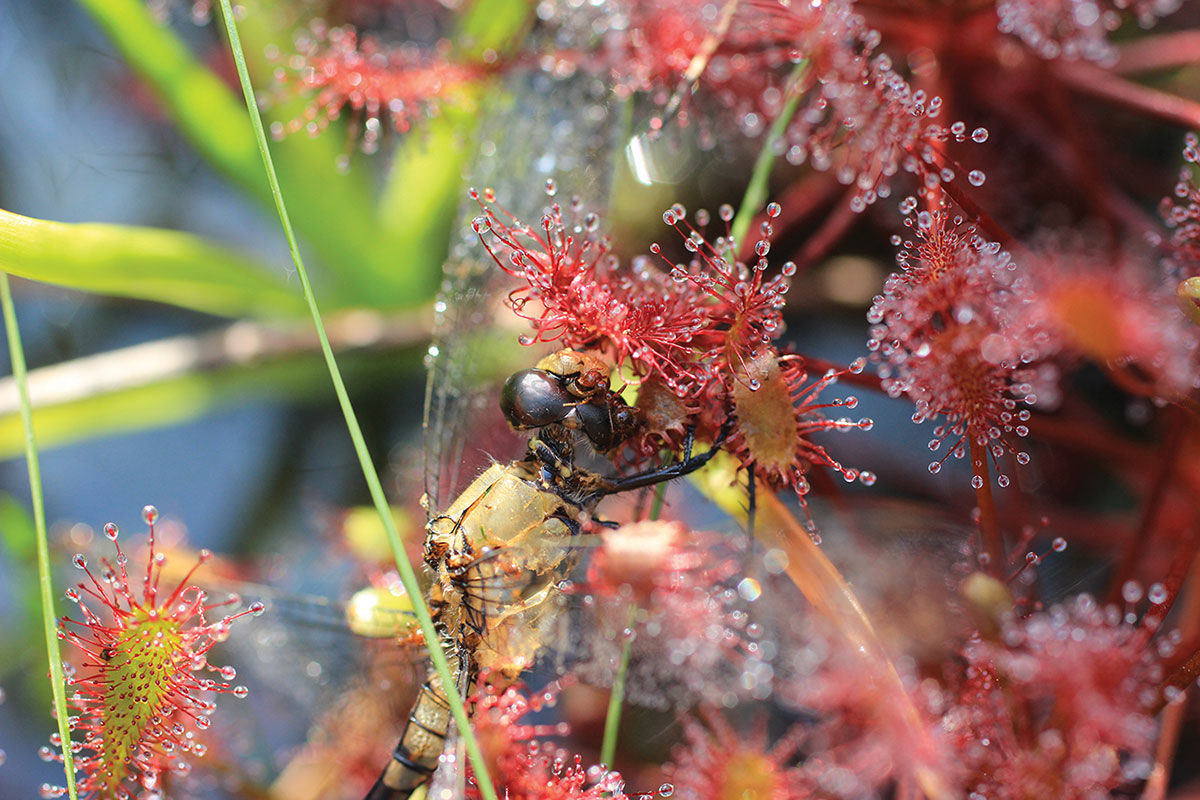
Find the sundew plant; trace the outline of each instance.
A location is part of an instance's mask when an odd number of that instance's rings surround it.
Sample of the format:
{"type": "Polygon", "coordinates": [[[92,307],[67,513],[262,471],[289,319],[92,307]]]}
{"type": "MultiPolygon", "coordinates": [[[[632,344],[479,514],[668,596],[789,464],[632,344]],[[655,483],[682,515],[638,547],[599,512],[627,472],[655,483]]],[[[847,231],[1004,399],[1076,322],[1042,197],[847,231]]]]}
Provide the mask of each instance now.
{"type": "Polygon", "coordinates": [[[1200,4],[1186,0],[238,0],[0,0],[6,84],[0,91],[0,296],[11,368],[0,395],[0,796],[116,800],[498,800],[1003,800],[1198,797],[1200,778],[1200,4]]]}

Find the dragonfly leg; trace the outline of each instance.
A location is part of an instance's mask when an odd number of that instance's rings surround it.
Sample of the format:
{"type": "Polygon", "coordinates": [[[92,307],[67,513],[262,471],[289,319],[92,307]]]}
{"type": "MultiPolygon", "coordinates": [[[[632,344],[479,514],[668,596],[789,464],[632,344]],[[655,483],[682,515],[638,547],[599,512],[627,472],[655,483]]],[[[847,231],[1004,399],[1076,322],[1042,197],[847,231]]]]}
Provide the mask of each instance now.
{"type": "Polygon", "coordinates": [[[727,422],[722,428],[712,447],[703,453],[693,456],[694,428],[688,427],[684,443],[684,458],[672,464],[613,480],[602,491],[602,496],[650,486],[684,476],[701,468],[719,451],[721,445],[727,437],[731,429],[731,424],[727,422]]]}

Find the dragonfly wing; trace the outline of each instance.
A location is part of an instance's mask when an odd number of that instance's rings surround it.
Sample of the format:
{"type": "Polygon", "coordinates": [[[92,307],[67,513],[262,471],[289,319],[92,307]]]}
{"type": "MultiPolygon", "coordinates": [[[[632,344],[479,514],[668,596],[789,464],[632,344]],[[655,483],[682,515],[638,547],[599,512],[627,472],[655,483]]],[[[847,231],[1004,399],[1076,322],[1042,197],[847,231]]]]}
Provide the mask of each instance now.
{"type": "MultiPolygon", "coordinates": [[[[492,262],[470,222],[481,213],[477,200],[464,197],[437,302],[433,341],[426,363],[428,370],[424,415],[426,499],[431,517],[444,510],[487,461],[478,457],[479,445],[468,447],[464,443],[475,440],[469,423],[486,418],[497,406],[497,388],[510,370],[495,374],[509,360],[496,348],[497,341],[515,345],[519,331],[510,327],[496,335],[496,316],[516,320],[499,302],[515,284],[492,262]]],[[[610,107],[608,94],[591,78],[558,80],[552,92],[545,89],[546,75],[515,70],[505,78],[506,85],[490,93],[480,115],[488,120],[484,141],[478,143],[479,156],[468,167],[466,180],[483,194],[488,187],[509,212],[533,225],[549,203],[578,194],[591,207],[602,207],[610,191],[610,153],[618,114],[610,107]],[[553,183],[557,197],[549,197],[541,189],[553,183]]],[[[513,369],[529,366],[545,353],[515,354],[513,369]]],[[[519,453],[502,451],[515,445],[512,439],[498,447],[488,440],[493,455],[502,459],[519,453]]],[[[500,427],[506,428],[497,412],[493,417],[500,427]]]]}

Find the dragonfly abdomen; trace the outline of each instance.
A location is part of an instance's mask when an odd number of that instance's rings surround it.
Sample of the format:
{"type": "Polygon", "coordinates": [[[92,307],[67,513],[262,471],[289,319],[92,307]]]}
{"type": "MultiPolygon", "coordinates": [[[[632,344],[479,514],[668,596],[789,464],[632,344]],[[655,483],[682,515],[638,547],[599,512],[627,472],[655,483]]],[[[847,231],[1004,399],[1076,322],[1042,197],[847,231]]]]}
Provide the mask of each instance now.
{"type": "MultiPolygon", "coordinates": [[[[449,725],[450,711],[438,674],[431,672],[419,692],[391,760],[364,800],[406,800],[416,788],[426,783],[437,768],[449,725]]],[[[452,670],[457,671],[459,660],[451,655],[450,664],[452,670]]]]}

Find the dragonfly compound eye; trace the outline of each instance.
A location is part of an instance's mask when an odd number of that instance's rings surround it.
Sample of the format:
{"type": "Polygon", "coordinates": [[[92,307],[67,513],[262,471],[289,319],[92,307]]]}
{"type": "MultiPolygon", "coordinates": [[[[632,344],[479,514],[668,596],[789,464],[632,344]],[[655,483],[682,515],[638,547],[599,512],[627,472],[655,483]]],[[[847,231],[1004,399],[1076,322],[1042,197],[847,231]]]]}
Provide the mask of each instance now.
{"type": "Polygon", "coordinates": [[[508,378],[501,392],[500,399],[501,409],[510,425],[519,430],[542,427],[562,421],[571,410],[575,399],[564,386],[561,378],[539,369],[527,369],[515,373],[508,378]]]}

